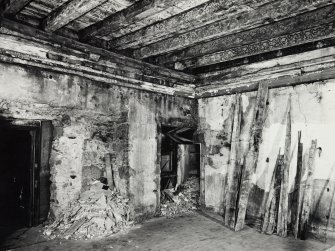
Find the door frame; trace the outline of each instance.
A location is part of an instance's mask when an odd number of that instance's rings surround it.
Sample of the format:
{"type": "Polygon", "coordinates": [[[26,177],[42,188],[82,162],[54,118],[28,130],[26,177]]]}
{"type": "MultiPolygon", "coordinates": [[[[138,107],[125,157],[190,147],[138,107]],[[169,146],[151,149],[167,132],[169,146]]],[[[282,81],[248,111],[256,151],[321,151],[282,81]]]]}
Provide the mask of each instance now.
{"type": "MultiPolygon", "coordinates": [[[[183,124],[177,123],[157,123],[157,158],[156,162],[157,178],[158,182],[157,183],[157,187],[155,191],[157,192],[157,206],[156,211],[158,212],[160,209],[160,194],[161,170],[161,157],[162,137],[163,133],[161,128],[165,126],[170,127],[178,127],[183,126],[183,124]]],[[[205,192],[204,190],[205,186],[204,182],[205,176],[204,169],[202,168],[203,156],[202,152],[205,148],[203,143],[199,142],[198,137],[196,137],[197,127],[193,125],[192,127],[190,124],[185,124],[185,127],[190,127],[194,129],[194,142],[191,144],[198,145],[199,145],[200,158],[199,162],[200,174],[200,202],[202,207],[204,204],[203,199],[204,201],[205,192]]]]}
{"type": "MultiPolygon", "coordinates": [[[[16,129],[14,130],[26,131],[30,134],[31,138],[31,149],[30,147],[31,154],[29,166],[29,171],[30,175],[29,179],[30,189],[29,203],[28,216],[28,227],[36,226],[41,223],[40,210],[40,188],[41,152],[42,140],[41,136],[42,126],[43,121],[39,120],[18,119],[10,118],[6,118],[0,117],[0,131],[2,127],[3,128],[16,129]]],[[[50,186],[49,188],[49,195],[50,193],[50,186]]]]}

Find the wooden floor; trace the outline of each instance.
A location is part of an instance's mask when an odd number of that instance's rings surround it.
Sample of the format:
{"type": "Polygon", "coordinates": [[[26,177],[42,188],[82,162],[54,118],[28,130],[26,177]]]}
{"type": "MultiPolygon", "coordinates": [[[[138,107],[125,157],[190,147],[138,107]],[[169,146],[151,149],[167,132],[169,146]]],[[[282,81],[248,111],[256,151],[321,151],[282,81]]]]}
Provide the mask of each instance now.
{"type": "Polygon", "coordinates": [[[49,241],[45,240],[40,234],[39,229],[32,229],[27,232],[22,231],[20,235],[13,236],[3,243],[1,250],[32,250],[36,251],[55,250],[81,250],[165,250],[231,250],[235,251],[254,250],[269,250],[273,251],[277,250],[304,251],[326,250],[332,246],[315,240],[302,241],[289,238],[281,238],[274,235],[266,235],[258,233],[256,230],[248,227],[239,232],[234,232],[221,225],[218,221],[204,215],[196,213],[196,214],[173,219],[157,218],[148,221],[141,225],[136,226],[127,233],[118,235],[114,237],[92,241],[55,240],[49,241]]]}

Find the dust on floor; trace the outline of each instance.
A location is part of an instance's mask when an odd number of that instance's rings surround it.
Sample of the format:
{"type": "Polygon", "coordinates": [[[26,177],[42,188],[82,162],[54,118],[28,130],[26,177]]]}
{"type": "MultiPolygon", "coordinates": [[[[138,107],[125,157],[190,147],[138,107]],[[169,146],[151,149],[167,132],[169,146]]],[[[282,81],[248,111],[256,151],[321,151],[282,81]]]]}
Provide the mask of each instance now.
{"type": "MultiPolygon", "coordinates": [[[[274,235],[266,235],[258,233],[257,230],[247,227],[243,230],[239,232],[234,232],[221,225],[218,221],[211,219],[207,216],[197,213],[193,213],[195,214],[169,219],[163,217],[152,219],[140,225],[136,226],[126,234],[119,234],[113,237],[92,241],[64,240],[56,239],[33,244],[26,241],[27,245],[19,247],[14,250],[35,251],[58,250],[64,251],[69,250],[73,251],[78,250],[159,250],[225,250],[240,251],[248,250],[258,251],[269,250],[273,251],[277,250],[304,251],[326,250],[332,245],[312,240],[303,241],[290,238],[281,238],[274,235]]],[[[7,247],[10,248],[10,242],[7,242],[7,247]]]]}

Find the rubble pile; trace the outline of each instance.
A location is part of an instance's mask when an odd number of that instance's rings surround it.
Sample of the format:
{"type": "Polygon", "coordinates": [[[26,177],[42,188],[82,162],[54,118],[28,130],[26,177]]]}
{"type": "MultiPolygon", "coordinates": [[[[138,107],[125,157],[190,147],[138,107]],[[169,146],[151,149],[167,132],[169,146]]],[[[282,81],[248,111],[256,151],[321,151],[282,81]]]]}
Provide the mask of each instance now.
{"type": "Polygon", "coordinates": [[[50,238],[81,239],[89,239],[105,237],[125,229],[130,226],[129,215],[130,212],[128,204],[128,199],[123,198],[117,191],[113,191],[99,181],[95,181],[90,185],[90,189],[84,192],[80,195],[79,199],[71,203],[62,215],[61,215],[50,225],[46,226],[43,233],[50,238]]]}
{"type": "Polygon", "coordinates": [[[199,178],[195,177],[191,177],[186,180],[185,184],[180,185],[177,189],[166,189],[161,192],[161,216],[172,217],[187,214],[195,210],[199,207],[199,199],[200,191],[199,178]]]}

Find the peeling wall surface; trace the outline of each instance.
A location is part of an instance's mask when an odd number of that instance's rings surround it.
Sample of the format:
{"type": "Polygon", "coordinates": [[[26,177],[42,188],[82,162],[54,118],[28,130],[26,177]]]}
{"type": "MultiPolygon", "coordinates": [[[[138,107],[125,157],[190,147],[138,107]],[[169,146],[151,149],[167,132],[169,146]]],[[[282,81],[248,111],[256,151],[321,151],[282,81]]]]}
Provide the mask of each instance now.
{"type": "Polygon", "coordinates": [[[158,96],[155,94],[150,95],[147,93],[137,93],[129,103],[129,157],[130,195],[134,202],[134,210],[137,215],[150,215],[155,214],[159,207],[160,185],[160,142],[159,137],[161,125],[180,126],[195,126],[194,112],[195,108],[194,103],[188,100],[182,98],[163,96],[158,96]]]}
{"type": "Polygon", "coordinates": [[[47,71],[1,63],[0,68],[0,116],[6,118],[38,120],[49,120],[53,123],[54,131],[50,162],[51,176],[51,213],[57,215],[72,200],[76,198],[81,191],[85,190],[89,181],[105,176],[105,154],[109,153],[115,156],[112,162],[116,186],[122,194],[130,197],[134,212],[151,213],[155,212],[159,198],[159,178],[158,146],[157,142],[159,129],[161,124],[195,124],[193,112],[194,101],[187,99],[159,94],[148,93],[120,87],[104,85],[81,77],[55,73],[47,71]]]}
{"type": "MultiPolygon", "coordinates": [[[[269,191],[270,183],[279,151],[284,152],[287,115],[289,107],[289,100],[291,100],[292,138],[289,166],[289,191],[292,192],[297,168],[298,130],[302,133],[301,141],[303,145],[303,161],[307,161],[309,148],[312,140],[317,139],[317,145],[318,149],[315,160],[313,208],[312,212],[315,219],[325,223],[329,215],[331,198],[334,192],[335,170],[335,158],[334,149],[335,135],[334,131],[335,125],[335,80],[328,80],[323,82],[319,82],[269,90],[267,113],[264,124],[257,166],[252,178],[253,187],[249,196],[249,202],[246,214],[257,217],[264,213],[264,202],[266,198],[265,194],[269,191]]],[[[205,200],[206,206],[212,208],[218,212],[222,212],[227,170],[229,159],[232,128],[232,121],[234,114],[235,95],[227,95],[218,97],[199,100],[199,130],[203,135],[203,146],[205,146],[205,158],[203,167],[205,174],[205,200]]],[[[256,92],[242,93],[242,121],[240,139],[241,146],[239,152],[241,160],[246,153],[255,104],[256,92]]],[[[302,182],[306,181],[307,171],[303,172],[302,182]]],[[[330,217],[335,218],[335,214],[330,217]]]]}

